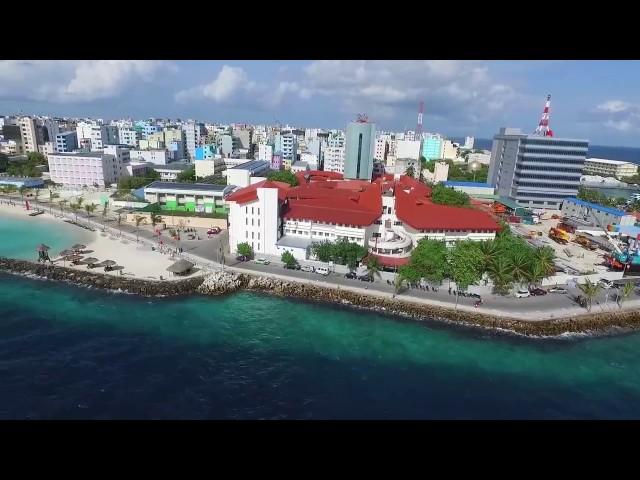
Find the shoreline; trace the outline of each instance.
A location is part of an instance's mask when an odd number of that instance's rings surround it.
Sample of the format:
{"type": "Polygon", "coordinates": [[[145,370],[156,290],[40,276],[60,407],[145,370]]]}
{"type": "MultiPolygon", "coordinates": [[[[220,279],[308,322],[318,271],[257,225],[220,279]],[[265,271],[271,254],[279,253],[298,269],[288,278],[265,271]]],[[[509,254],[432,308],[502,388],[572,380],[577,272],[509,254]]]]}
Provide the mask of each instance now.
{"type": "Polygon", "coordinates": [[[640,329],[640,310],[622,310],[618,312],[593,313],[557,318],[550,320],[528,321],[519,319],[494,316],[485,313],[458,310],[401,299],[390,299],[368,294],[292,281],[286,281],[263,276],[244,273],[215,272],[186,279],[170,281],[154,281],[146,279],[120,277],[54,265],[45,265],[23,260],[17,260],[0,257],[0,272],[63,282],[110,291],[124,292],[149,297],[155,296],[172,297],[193,294],[216,296],[242,291],[256,292],[328,305],[375,312],[417,321],[433,321],[444,324],[487,329],[498,332],[522,335],[528,337],[560,337],[573,334],[606,335],[627,333],[640,329]]]}

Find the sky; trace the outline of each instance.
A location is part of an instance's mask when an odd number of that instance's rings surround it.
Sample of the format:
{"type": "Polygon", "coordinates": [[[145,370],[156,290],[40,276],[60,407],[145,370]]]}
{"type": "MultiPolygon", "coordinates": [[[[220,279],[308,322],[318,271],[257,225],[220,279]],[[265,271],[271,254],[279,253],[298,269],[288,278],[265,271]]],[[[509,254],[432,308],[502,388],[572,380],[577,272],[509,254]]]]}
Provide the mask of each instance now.
{"type": "Polygon", "coordinates": [[[192,119],[207,122],[269,124],[279,123],[308,128],[343,128],[360,113],[365,113],[379,130],[394,131],[415,130],[419,102],[424,101],[424,131],[441,133],[450,137],[471,136],[490,139],[502,126],[520,128],[525,132],[533,132],[538,124],[547,94],[552,94],[550,124],[556,136],[589,140],[591,144],[640,147],[640,61],[395,61],[327,61],[132,61],[128,60],[90,61],[0,61],[0,116],[16,113],[112,119],[127,117],[138,119],[155,118],[192,119]]]}

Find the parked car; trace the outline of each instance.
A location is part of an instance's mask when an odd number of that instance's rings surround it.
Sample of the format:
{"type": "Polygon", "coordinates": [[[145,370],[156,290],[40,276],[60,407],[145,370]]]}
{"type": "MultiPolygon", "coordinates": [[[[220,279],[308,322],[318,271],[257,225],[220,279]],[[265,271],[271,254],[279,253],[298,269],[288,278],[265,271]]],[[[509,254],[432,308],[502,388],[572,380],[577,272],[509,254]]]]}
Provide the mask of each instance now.
{"type": "Polygon", "coordinates": [[[530,297],[530,292],[527,290],[518,290],[516,293],[516,298],[525,298],[530,297]]]}
{"type": "Polygon", "coordinates": [[[257,264],[265,265],[269,265],[270,263],[270,261],[262,257],[261,258],[257,258],[254,262],[257,264]]]}
{"type": "Polygon", "coordinates": [[[328,268],[324,267],[319,267],[315,269],[315,273],[325,276],[329,275],[329,271],[328,268]]]}
{"type": "Polygon", "coordinates": [[[554,287],[548,290],[549,293],[565,294],[569,292],[564,288],[558,287],[554,287]]]}
{"type": "Polygon", "coordinates": [[[598,283],[601,287],[605,289],[609,289],[613,287],[613,282],[612,282],[609,280],[602,278],[601,278],[598,283]]]}
{"type": "Polygon", "coordinates": [[[309,272],[313,273],[315,270],[313,266],[309,265],[304,265],[302,266],[301,267],[301,271],[305,272],[309,272]]]}
{"type": "Polygon", "coordinates": [[[547,294],[547,291],[543,289],[539,288],[532,288],[534,289],[530,289],[530,294],[533,296],[542,296],[547,294]]]}
{"type": "Polygon", "coordinates": [[[373,282],[373,278],[371,275],[367,274],[356,277],[361,281],[369,282],[373,282]]]}
{"type": "Polygon", "coordinates": [[[237,261],[244,262],[249,260],[248,257],[247,257],[243,255],[240,255],[236,257],[236,259],[237,261]]]}
{"type": "Polygon", "coordinates": [[[286,269],[299,270],[301,269],[300,265],[296,263],[297,264],[285,264],[284,267],[286,269]]]}
{"type": "Polygon", "coordinates": [[[347,272],[349,273],[345,274],[345,278],[350,279],[356,279],[357,277],[356,273],[354,272],[347,272]]]}
{"type": "Polygon", "coordinates": [[[208,235],[212,235],[219,234],[221,230],[219,227],[213,227],[209,229],[208,228],[207,233],[208,235]]]}

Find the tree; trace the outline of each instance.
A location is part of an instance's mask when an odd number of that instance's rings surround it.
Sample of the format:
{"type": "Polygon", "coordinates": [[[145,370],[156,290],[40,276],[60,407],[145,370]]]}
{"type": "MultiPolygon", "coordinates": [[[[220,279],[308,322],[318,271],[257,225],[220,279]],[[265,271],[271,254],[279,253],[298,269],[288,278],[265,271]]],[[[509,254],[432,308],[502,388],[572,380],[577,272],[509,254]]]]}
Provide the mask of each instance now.
{"type": "Polygon", "coordinates": [[[7,169],[9,162],[8,156],[6,154],[0,153],[0,173],[3,173],[7,171],[7,169]]]}
{"type": "Polygon", "coordinates": [[[75,215],[75,219],[77,223],[77,221],[78,212],[81,208],[81,207],[80,203],[76,202],[72,203],[70,203],[69,207],[73,212],[75,215]]]}
{"type": "Polygon", "coordinates": [[[204,177],[200,179],[199,178],[199,183],[213,184],[220,185],[226,185],[227,183],[226,177],[224,177],[221,175],[209,175],[211,176],[204,177]]]}
{"type": "Polygon", "coordinates": [[[469,206],[469,197],[466,193],[457,191],[451,188],[446,187],[439,183],[432,188],[431,199],[433,203],[446,205],[463,206],[469,206]]]}
{"type": "Polygon", "coordinates": [[[50,210],[50,214],[52,214],[53,200],[60,197],[61,196],[57,193],[53,192],[53,190],[49,189],[49,196],[50,210]]]}
{"type": "Polygon", "coordinates": [[[273,181],[278,181],[286,183],[292,186],[298,186],[298,181],[294,173],[289,170],[283,170],[281,171],[270,171],[267,176],[267,179],[273,181]]]}
{"type": "Polygon", "coordinates": [[[412,281],[418,281],[423,278],[435,283],[439,284],[449,273],[447,258],[447,248],[444,242],[435,240],[425,239],[421,239],[413,250],[408,265],[403,265],[399,270],[403,278],[412,281]]]}
{"type": "Polygon", "coordinates": [[[23,185],[24,186],[19,187],[19,189],[18,190],[21,197],[21,202],[24,202],[24,195],[28,190],[28,188],[23,185]]]}
{"type": "Polygon", "coordinates": [[[28,163],[32,163],[36,165],[47,165],[47,161],[45,156],[41,153],[37,152],[29,152],[27,155],[27,161],[28,163]]]}
{"type": "Polygon", "coordinates": [[[415,170],[413,165],[409,165],[405,171],[405,175],[408,176],[414,177],[415,175],[415,170]]]}
{"type": "Polygon", "coordinates": [[[346,238],[342,238],[334,242],[327,241],[317,242],[313,242],[310,246],[310,250],[313,255],[321,261],[326,262],[332,261],[338,264],[346,265],[351,269],[356,268],[358,264],[367,253],[366,248],[354,242],[349,242],[346,238]]]}
{"type": "Polygon", "coordinates": [[[501,294],[506,294],[511,288],[513,279],[510,266],[506,258],[498,257],[491,264],[488,273],[493,282],[495,292],[501,294]]]}
{"type": "Polygon", "coordinates": [[[298,264],[298,262],[291,252],[287,251],[286,251],[282,253],[281,257],[281,261],[286,265],[290,267],[292,267],[298,264]]]}
{"type": "Polygon", "coordinates": [[[323,262],[330,262],[333,254],[333,243],[327,240],[319,242],[313,242],[311,245],[311,253],[319,260],[323,262]]]}
{"type": "Polygon", "coordinates": [[[376,276],[381,279],[381,273],[382,267],[377,257],[373,256],[369,256],[367,262],[367,269],[368,273],[372,278],[376,276]]]}
{"type": "Polygon", "coordinates": [[[460,291],[465,291],[469,286],[478,282],[482,277],[484,262],[483,254],[477,242],[469,241],[458,241],[453,248],[448,251],[448,258],[450,277],[456,284],[456,309],[458,302],[458,296],[460,291]]]}
{"type": "Polygon", "coordinates": [[[530,275],[531,263],[530,258],[527,251],[523,250],[516,250],[511,252],[508,258],[508,264],[511,270],[511,274],[514,280],[520,285],[529,280],[530,275]]]}
{"type": "Polygon", "coordinates": [[[64,213],[64,205],[68,204],[69,202],[68,200],[64,199],[62,200],[60,200],[59,205],[62,216],[64,213]]]}
{"type": "Polygon", "coordinates": [[[601,288],[599,284],[591,282],[590,279],[587,278],[584,284],[578,284],[578,288],[580,289],[587,299],[588,305],[588,311],[591,311],[593,298],[595,298],[599,292],[601,288]]]}
{"type": "Polygon", "coordinates": [[[87,219],[89,219],[90,215],[95,211],[96,207],[96,205],[94,204],[86,204],[85,203],[84,208],[87,214],[87,219]]]}
{"type": "Polygon", "coordinates": [[[622,308],[622,302],[627,299],[634,290],[634,284],[630,282],[624,285],[621,290],[619,300],[619,307],[622,308]]]}
{"type": "Polygon", "coordinates": [[[139,225],[146,220],[146,217],[142,216],[135,216],[134,221],[135,221],[136,229],[136,242],[138,242],[139,236],[139,225]]]}
{"type": "Polygon", "coordinates": [[[14,185],[7,185],[6,187],[5,185],[4,192],[9,195],[10,195],[18,191],[18,188],[14,185]]]}
{"type": "Polygon", "coordinates": [[[179,182],[194,183],[195,183],[196,180],[195,175],[195,167],[191,167],[191,168],[185,170],[181,172],[177,175],[177,179],[179,182]]]}
{"type": "Polygon", "coordinates": [[[129,176],[125,177],[121,177],[118,181],[118,190],[124,191],[128,191],[137,189],[147,185],[153,182],[153,181],[160,180],[160,174],[155,170],[151,169],[145,176],[141,177],[133,177],[129,176]]]}
{"type": "Polygon", "coordinates": [[[539,264],[541,270],[543,274],[543,278],[551,276],[555,273],[555,252],[552,247],[547,246],[536,249],[534,253],[533,260],[534,264],[539,264]]]}
{"type": "Polygon", "coordinates": [[[162,222],[162,217],[156,213],[155,212],[151,212],[150,215],[150,220],[153,227],[155,227],[158,223],[162,222]]]}
{"type": "Polygon", "coordinates": [[[253,249],[248,243],[244,242],[243,243],[239,243],[237,246],[237,253],[248,258],[252,258],[253,256],[253,249]]]}

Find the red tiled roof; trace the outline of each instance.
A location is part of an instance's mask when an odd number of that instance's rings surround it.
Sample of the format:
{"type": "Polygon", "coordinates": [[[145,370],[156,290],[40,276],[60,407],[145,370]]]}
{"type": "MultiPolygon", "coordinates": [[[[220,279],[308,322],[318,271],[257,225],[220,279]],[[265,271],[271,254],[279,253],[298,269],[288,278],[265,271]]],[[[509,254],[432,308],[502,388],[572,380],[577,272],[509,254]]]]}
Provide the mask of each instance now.
{"type": "Polygon", "coordinates": [[[274,188],[278,189],[278,197],[280,201],[284,201],[286,197],[286,192],[292,187],[288,184],[283,182],[267,180],[262,181],[235,191],[226,197],[226,201],[233,201],[239,204],[243,204],[257,200],[257,188],[274,188]]]}
{"type": "Polygon", "coordinates": [[[482,230],[499,231],[499,225],[485,212],[469,208],[433,204],[427,196],[412,192],[407,192],[401,188],[396,188],[395,195],[396,214],[398,218],[415,229],[432,230],[436,229],[445,230],[482,230]]]}

